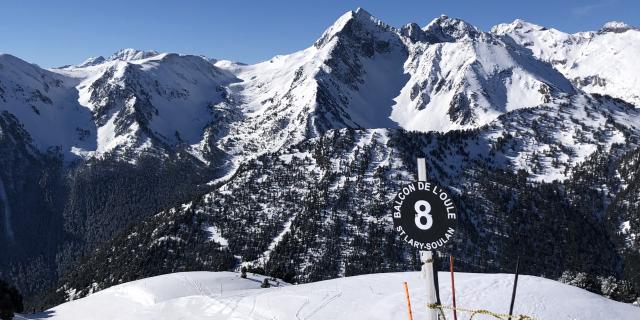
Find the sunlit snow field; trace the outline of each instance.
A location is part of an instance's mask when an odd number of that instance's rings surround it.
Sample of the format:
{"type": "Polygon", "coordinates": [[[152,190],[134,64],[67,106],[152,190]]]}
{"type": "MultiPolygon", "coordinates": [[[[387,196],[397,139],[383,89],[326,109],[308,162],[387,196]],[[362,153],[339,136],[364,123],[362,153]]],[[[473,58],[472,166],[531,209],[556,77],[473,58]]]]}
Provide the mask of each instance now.
{"type": "MultiPolygon", "coordinates": [[[[374,274],[337,279],[301,285],[288,285],[280,282],[279,286],[263,289],[259,287],[264,277],[250,274],[247,279],[242,279],[239,274],[230,272],[188,272],[170,274],[144,279],[112,287],[85,298],[63,304],[29,319],[240,319],[351,319],[355,320],[390,319],[408,319],[406,302],[402,282],[408,281],[412,300],[414,319],[426,319],[425,284],[417,272],[374,274]]],[[[531,276],[520,276],[514,313],[527,315],[539,319],[559,320],[563,319],[598,320],[602,319],[635,320],[640,319],[640,308],[627,304],[616,302],[578,288],[550,280],[531,276]]],[[[457,306],[472,309],[485,309],[499,313],[507,313],[514,275],[504,274],[482,274],[456,273],[457,306]]],[[[443,304],[450,304],[451,298],[449,273],[440,272],[439,279],[443,304]]],[[[459,313],[458,319],[468,319],[470,314],[459,313]]],[[[487,316],[475,316],[474,319],[492,319],[487,316]]],[[[447,312],[447,318],[452,320],[452,315],[447,312]]]]}

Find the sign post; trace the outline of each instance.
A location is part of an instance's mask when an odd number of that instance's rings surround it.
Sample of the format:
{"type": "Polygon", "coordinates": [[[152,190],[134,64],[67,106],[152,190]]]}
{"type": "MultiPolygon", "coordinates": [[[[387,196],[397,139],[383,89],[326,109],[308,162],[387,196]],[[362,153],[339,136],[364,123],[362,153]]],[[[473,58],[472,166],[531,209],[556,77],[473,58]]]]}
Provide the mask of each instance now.
{"type": "MultiPolygon", "coordinates": [[[[431,251],[421,251],[420,253],[421,259],[423,263],[421,272],[422,276],[426,281],[427,295],[427,303],[428,305],[436,303],[436,299],[434,279],[434,275],[433,268],[433,259],[431,251]]],[[[427,320],[438,320],[437,314],[437,310],[431,308],[427,310],[427,320]]]]}
{"type": "MultiPolygon", "coordinates": [[[[437,274],[434,275],[433,266],[433,253],[430,251],[425,251],[421,250],[420,253],[421,262],[423,263],[421,273],[422,277],[426,280],[427,296],[427,304],[431,304],[436,303],[436,299],[434,277],[437,277],[437,274]]],[[[426,169],[426,163],[425,158],[417,158],[418,172],[418,181],[426,182],[427,178],[426,169]]],[[[427,309],[427,320],[437,320],[437,309],[427,309]]]]}
{"type": "Polygon", "coordinates": [[[516,266],[514,283],[511,300],[510,305],[509,316],[508,320],[511,320],[511,316],[513,315],[513,311],[516,294],[517,285],[518,281],[519,269],[519,255],[518,258],[516,262],[516,266]]]}
{"type": "MultiPolygon", "coordinates": [[[[433,264],[434,259],[433,251],[446,245],[454,237],[457,215],[457,209],[446,189],[434,183],[427,182],[426,165],[424,158],[418,158],[418,180],[403,187],[397,194],[394,200],[393,213],[394,229],[400,234],[401,240],[420,251],[421,262],[423,263],[421,274],[426,281],[427,289],[427,304],[438,304],[435,287],[435,274],[433,264]]],[[[438,320],[437,310],[430,308],[427,312],[427,320],[438,320]]]]}
{"type": "Polygon", "coordinates": [[[456,299],[455,292],[454,267],[454,259],[452,255],[450,257],[450,272],[451,280],[452,296],[452,300],[453,312],[454,320],[457,320],[456,299]]]}

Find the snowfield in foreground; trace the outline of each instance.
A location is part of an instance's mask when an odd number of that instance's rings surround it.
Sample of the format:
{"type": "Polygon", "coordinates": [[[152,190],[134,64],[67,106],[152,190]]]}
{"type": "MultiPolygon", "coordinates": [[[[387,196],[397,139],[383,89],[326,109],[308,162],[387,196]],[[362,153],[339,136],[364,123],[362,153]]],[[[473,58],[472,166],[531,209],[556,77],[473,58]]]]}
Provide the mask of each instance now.
{"type": "MultiPolygon", "coordinates": [[[[301,285],[283,285],[261,290],[260,284],[264,277],[250,274],[247,279],[240,278],[239,274],[230,272],[188,272],[164,275],[122,284],[102,291],[85,298],[60,305],[30,319],[270,319],[386,319],[407,319],[407,310],[402,282],[407,281],[409,285],[415,319],[425,319],[425,285],[418,272],[375,274],[337,279],[301,285]]],[[[616,302],[578,288],[547,279],[530,276],[520,276],[514,313],[528,315],[538,319],[558,320],[565,319],[593,320],[598,319],[640,319],[640,308],[627,304],[616,302]]],[[[457,306],[472,309],[485,309],[500,313],[507,313],[514,276],[506,274],[480,274],[456,273],[457,306]]],[[[439,278],[443,303],[448,305],[451,300],[449,273],[440,272],[439,278]]],[[[470,315],[458,313],[459,319],[468,319],[470,315]]],[[[491,319],[487,316],[477,316],[473,319],[491,319]]],[[[452,319],[452,315],[447,312],[447,319],[452,319]]]]}

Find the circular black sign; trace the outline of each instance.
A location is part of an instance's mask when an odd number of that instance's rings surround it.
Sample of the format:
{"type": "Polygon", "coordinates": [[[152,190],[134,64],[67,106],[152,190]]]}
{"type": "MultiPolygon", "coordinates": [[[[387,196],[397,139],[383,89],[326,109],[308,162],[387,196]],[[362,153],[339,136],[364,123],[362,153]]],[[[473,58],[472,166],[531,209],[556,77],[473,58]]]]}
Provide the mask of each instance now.
{"type": "Polygon", "coordinates": [[[412,246],[423,251],[435,250],[443,246],[451,240],[455,231],[457,215],[457,210],[448,192],[443,188],[432,183],[419,181],[409,184],[402,188],[395,197],[393,205],[393,213],[394,229],[399,232],[402,240],[412,246]]]}

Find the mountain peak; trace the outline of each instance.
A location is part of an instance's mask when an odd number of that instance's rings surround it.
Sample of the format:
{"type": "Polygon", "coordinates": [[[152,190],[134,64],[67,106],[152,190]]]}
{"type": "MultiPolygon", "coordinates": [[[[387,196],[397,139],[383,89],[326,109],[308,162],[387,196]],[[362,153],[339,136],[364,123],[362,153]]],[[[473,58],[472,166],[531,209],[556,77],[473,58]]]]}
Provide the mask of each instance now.
{"type": "Polygon", "coordinates": [[[441,14],[441,15],[435,18],[428,24],[426,28],[430,28],[428,27],[433,25],[448,26],[455,26],[466,29],[466,28],[477,29],[469,23],[463,20],[458,18],[450,17],[449,16],[445,14],[441,14]]]}
{"type": "Polygon", "coordinates": [[[132,61],[144,59],[159,55],[159,53],[153,50],[149,51],[144,51],[131,48],[126,48],[118,51],[113,54],[107,58],[103,56],[90,57],[83,62],[79,64],[71,67],[77,67],[81,68],[95,66],[102,64],[108,61],[132,61]]]}
{"type": "Polygon", "coordinates": [[[349,28],[350,25],[354,23],[359,24],[359,28],[374,29],[382,29],[391,30],[393,28],[378,19],[362,8],[359,7],[354,11],[347,12],[337,19],[335,23],[325,31],[319,40],[313,45],[318,48],[329,42],[336,35],[349,28]]]}
{"type": "MultiPolygon", "coordinates": [[[[31,63],[26,61],[11,54],[5,53],[0,52],[0,76],[2,76],[1,72],[7,70],[3,70],[7,67],[16,68],[30,73],[34,72],[38,72],[42,69],[36,64],[31,63]],[[5,63],[7,66],[3,66],[5,63]]],[[[0,94],[2,92],[2,87],[0,86],[0,94]]],[[[3,84],[0,81],[0,85],[3,84]]]]}
{"type": "Polygon", "coordinates": [[[112,55],[107,59],[110,61],[129,61],[145,59],[159,54],[158,52],[153,50],[149,51],[144,51],[131,48],[127,48],[118,51],[112,55]]]}
{"type": "Polygon", "coordinates": [[[600,32],[609,32],[620,33],[625,32],[629,30],[639,30],[639,29],[624,22],[620,21],[612,21],[605,23],[601,29],[600,32]]]}
{"type": "Polygon", "coordinates": [[[474,38],[481,33],[478,29],[469,23],[461,19],[456,18],[452,18],[444,14],[443,14],[430,22],[423,30],[428,33],[444,41],[451,41],[455,39],[460,39],[466,37],[474,38]]]}
{"type": "Polygon", "coordinates": [[[523,34],[528,33],[534,31],[544,31],[551,30],[546,27],[531,23],[521,19],[516,19],[510,23],[503,23],[496,25],[491,28],[490,32],[496,35],[502,35],[516,33],[523,34]]]}
{"type": "Polygon", "coordinates": [[[78,67],[86,67],[98,65],[103,63],[107,60],[102,56],[99,56],[95,57],[91,57],[86,60],[77,66],[78,67]]]}
{"type": "Polygon", "coordinates": [[[427,39],[426,34],[418,24],[414,23],[409,23],[404,26],[400,29],[400,33],[404,36],[409,38],[410,40],[414,42],[423,41],[427,39]]]}
{"type": "Polygon", "coordinates": [[[356,17],[369,18],[373,18],[373,16],[367,11],[361,7],[358,7],[354,12],[353,10],[353,15],[356,17]]]}
{"type": "Polygon", "coordinates": [[[25,63],[25,64],[29,63],[13,55],[8,53],[4,53],[0,52],[0,61],[10,62],[14,62],[18,61],[21,63],[25,63]]]}

